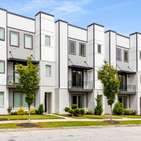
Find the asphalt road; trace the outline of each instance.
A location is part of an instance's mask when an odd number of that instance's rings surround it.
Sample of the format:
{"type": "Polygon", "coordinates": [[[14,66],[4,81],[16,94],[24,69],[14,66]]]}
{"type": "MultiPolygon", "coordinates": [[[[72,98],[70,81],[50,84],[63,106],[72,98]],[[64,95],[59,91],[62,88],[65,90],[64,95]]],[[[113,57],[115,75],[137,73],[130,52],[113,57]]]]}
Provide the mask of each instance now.
{"type": "Polygon", "coordinates": [[[136,126],[138,127],[100,127],[96,128],[92,127],[81,128],[67,129],[35,129],[37,130],[28,129],[11,131],[0,131],[0,141],[141,141],[141,126],[136,126]]]}

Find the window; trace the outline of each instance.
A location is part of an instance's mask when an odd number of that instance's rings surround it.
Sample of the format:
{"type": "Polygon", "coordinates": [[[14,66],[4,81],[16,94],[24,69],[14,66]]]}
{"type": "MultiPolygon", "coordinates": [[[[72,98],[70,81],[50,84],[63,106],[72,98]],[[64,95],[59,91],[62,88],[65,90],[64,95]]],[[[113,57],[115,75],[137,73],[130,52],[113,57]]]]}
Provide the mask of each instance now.
{"type": "Polygon", "coordinates": [[[128,62],[128,51],[126,50],[124,50],[124,62],[128,62]]]}
{"type": "Polygon", "coordinates": [[[10,45],[16,47],[20,46],[19,45],[19,33],[14,31],[10,31],[10,45]]]}
{"type": "Polygon", "coordinates": [[[0,61],[0,73],[5,73],[5,62],[4,61],[0,61]]]}
{"type": "Polygon", "coordinates": [[[21,102],[21,94],[19,93],[14,93],[14,107],[20,107],[22,105],[21,102]]]}
{"type": "Polygon", "coordinates": [[[140,60],[141,58],[141,50],[140,52],[140,60]]]}
{"type": "Polygon", "coordinates": [[[24,37],[24,47],[28,49],[32,49],[33,47],[33,37],[34,36],[30,35],[25,34],[24,37]]]}
{"type": "Polygon", "coordinates": [[[46,75],[47,77],[51,77],[51,65],[46,65],[46,75]]]}
{"type": "Polygon", "coordinates": [[[15,108],[23,106],[24,107],[28,107],[28,106],[25,100],[25,95],[20,93],[15,92],[13,96],[13,105],[15,108]]]}
{"type": "Polygon", "coordinates": [[[0,107],[3,107],[4,105],[4,92],[0,92],[0,107]]]}
{"type": "Polygon", "coordinates": [[[121,53],[121,49],[120,48],[116,48],[116,60],[121,61],[122,61],[121,53]]]}
{"type": "Polygon", "coordinates": [[[5,39],[5,29],[1,27],[0,28],[0,40],[4,41],[5,39]]]}
{"type": "Polygon", "coordinates": [[[97,47],[98,48],[98,52],[100,55],[101,51],[101,45],[99,43],[97,47]]]}
{"type": "Polygon", "coordinates": [[[45,35],[45,46],[48,46],[46,47],[51,46],[51,37],[49,35],[45,35]]]}
{"type": "Polygon", "coordinates": [[[69,54],[74,55],[76,55],[76,41],[74,41],[70,40],[69,43],[69,54]]]}
{"type": "Polygon", "coordinates": [[[82,43],[79,43],[79,55],[85,57],[86,55],[86,44],[82,43]]]}

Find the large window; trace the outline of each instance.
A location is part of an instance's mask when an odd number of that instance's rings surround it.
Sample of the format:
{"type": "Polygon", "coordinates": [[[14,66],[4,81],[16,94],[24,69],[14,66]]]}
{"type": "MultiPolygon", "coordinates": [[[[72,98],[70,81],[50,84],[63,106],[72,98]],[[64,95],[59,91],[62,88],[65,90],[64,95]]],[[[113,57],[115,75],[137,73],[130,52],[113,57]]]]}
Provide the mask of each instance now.
{"type": "Polygon", "coordinates": [[[5,62],[4,61],[0,61],[0,73],[5,73],[5,62]]]}
{"type": "Polygon", "coordinates": [[[33,36],[31,35],[25,34],[24,37],[24,47],[28,49],[32,49],[33,47],[33,36]]]}
{"type": "Polygon", "coordinates": [[[51,77],[51,65],[46,65],[46,69],[45,67],[46,71],[46,75],[47,77],[51,77]]]}
{"type": "Polygon", "coordinates": [[[124,62],[128,62],[128,51],[126,50],[124,50],[124,62]]]}
{"type": "Polygon", "coordinates": [[[19,33],[14,31],[10,31],[10,45],[16,47],[20,46],[19,45],[19,33]]]}
{"type": "Polygon", "coordinates": [[[121,50],[120,48],[116,48],[116,60],[121,61],[122,61],[122,57],[121,50]]]}
{"type": "Polygon", "coordinates": [[[1,27],[0,28],[0,40],[4,41],[5,39],[5,29],[1,27]]]}
{"type": "Polygon", "coordinates": [[[51,47],[51,37],[49,35],[45,35],[45,46],[49,47],[50,45],[51,47]]]}
{"type": "Polygon", "coordinates": [[[4,105],[4,92],[0,92],[0,107],[3,107],[4,105]]]}
{"type": "Polygon", "coordinates": [[[74,55],[76,55],[76,41],[69,40],[69,54],[74,55]]]}
{"type": "Polygon", "coordinates": [[[82,95],[72,95],[72,105],[77,105],[78,108],[83,108],[84,106],[84,96],[82,95]]]}
{"type": "Polygon", "coordinates": [[[86,55],[86,44],[82,43],[79,43],[79,55],[85,57],[86,55]]]}
{"type": "Polygon", "coordinates": [[[27,104],[25,100],[25,95],[20,93],[15,92],[13,96],[13,104],[14,108],[17,108],[23,106],[23,107],[27,107],[27,104]]]}

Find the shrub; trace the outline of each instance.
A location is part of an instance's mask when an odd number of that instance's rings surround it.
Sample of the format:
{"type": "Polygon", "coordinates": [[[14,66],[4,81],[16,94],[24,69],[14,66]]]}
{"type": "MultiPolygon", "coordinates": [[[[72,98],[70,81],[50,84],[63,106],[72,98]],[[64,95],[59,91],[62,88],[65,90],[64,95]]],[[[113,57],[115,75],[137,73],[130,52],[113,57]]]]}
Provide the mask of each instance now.
{"type": "Polygon", "coordinates": [[[102,95],[97,95],[97,100],[96,98],[97,105],[95,109],[95,115],[101,115],[103,111],[102,100],[102,95]]]}
{"type": "Polygon", "coordinates": [[[35,107],[31,107],[30,110],[30,114],[32,115],[36,114],[36,110],[35,107]]]}
{"type": "Polygon", "coordinates": [[[124,110],[123,105],[122,103],[118,102],[114,105],[113,112],[115,115],[122,115],[124,110]]]}
{"type": "Polygon", "coordinates": [[[76,116],[83,115],[85,112],[86,111],[82,108],[78,108],[77,105],[73,105],[70,107],[65,107],[64,111],[67,112],[72,116],[76,116]]]}
{"type": "Polygon", "coordinates": [[[136,111],[131,109],[124,109],[124,115],[136,115],[136,111]]]}
{"type": "Polygon", "coordinates": [[[16,111],[12,111],[11,114],[12,115],[17,115],[17,112],[16,111]]]}
{"type": "Polygon", "coordinates": [[[38,108],[38,112],[36,111],[38,114],[43,114],[44,110],[43,108],[43,104],[40,104],[38,108]]]}
{"type": "Polygon", "coordinates": [[[23,107],[20,107],[17,111],[17,115],[24,115],[25,113],[25,111],[23,107]]]}
{"type": "Polygon", "coordinates": [[[8,107],[7,111],[10,115],[11,114],[12,108],[13,107],[8,107]]]}
{"type": "Polygon", "coordinates": [[[65,107],[64,111],[67,112],[71,111],[70,110],[70,108],[69,107],[65,107]]]}

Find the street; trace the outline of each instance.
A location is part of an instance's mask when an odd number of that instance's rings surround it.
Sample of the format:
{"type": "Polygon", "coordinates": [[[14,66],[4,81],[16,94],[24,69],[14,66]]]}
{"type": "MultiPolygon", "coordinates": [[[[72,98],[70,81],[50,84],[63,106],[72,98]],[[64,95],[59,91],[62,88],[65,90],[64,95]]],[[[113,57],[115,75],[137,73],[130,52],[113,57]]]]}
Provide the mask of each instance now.
{"type": "Polygon", "coordinates": [[[140,141],[141,139],[141,126],[136,126],[138,127],[84,127],[78,128],[52,129],[20,129],[4,131],[0,131],[0,140],[3,141],[75,141],[118,141],[140,141]]]}

